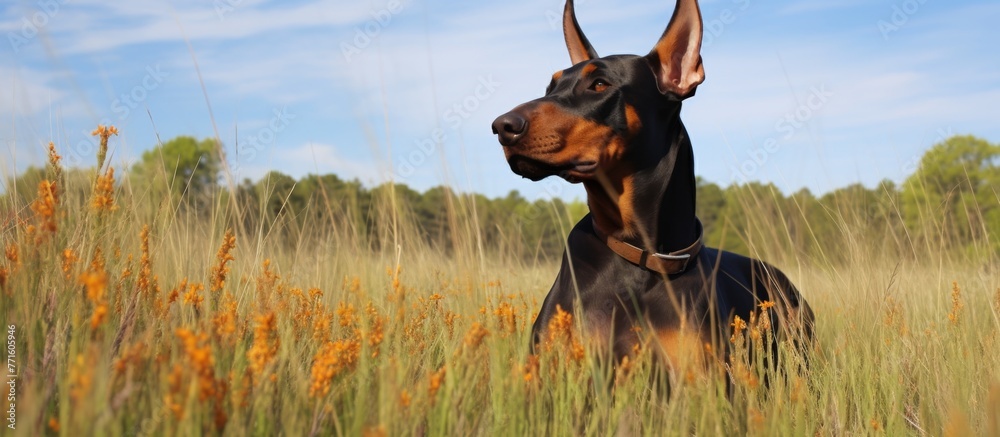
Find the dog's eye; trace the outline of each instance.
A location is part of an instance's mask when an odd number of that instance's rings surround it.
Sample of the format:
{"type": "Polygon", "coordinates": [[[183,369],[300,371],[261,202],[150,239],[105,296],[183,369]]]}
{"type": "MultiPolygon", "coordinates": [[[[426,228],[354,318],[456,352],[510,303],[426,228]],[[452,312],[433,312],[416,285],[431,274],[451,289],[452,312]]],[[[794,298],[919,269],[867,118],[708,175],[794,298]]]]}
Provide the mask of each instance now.
{"type": "Polygon", "coordinates": [[[601,93],[607,90],[611,86],[608,82],[603,79],[596,79],[589,88],[589,90],[601,93]]]}

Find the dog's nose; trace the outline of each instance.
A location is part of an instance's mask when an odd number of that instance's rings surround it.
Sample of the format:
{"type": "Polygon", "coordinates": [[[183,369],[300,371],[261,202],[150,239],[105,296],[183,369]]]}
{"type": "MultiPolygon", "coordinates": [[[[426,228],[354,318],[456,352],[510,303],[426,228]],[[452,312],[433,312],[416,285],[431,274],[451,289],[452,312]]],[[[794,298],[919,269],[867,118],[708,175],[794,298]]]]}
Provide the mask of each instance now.
{"type": "Polygon", "coordinates": [[[529,122],[525,117],[515,112],[508,112],[495,120],[492,126],[494,134],[497,134],[500,142],[505,148],[513,145],[528,131],[529,122]]]}

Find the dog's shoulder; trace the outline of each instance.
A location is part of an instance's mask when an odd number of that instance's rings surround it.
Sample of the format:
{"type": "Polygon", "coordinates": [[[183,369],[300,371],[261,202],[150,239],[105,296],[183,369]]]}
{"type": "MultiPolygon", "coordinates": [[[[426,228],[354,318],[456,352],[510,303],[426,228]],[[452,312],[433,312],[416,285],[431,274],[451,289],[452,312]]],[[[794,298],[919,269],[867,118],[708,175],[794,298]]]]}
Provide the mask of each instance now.
{"type": "Polygon", "coordinates": [[[785,273],[767,262],[724,250],[706,247],[700,255],[701,268],[702,274],[714,278],[716,287],[719,293],[724,293],[728,299],[742,303],[736,305],[751,307],[767,301],[791,307],[799,307],[801,300],[800,293],[785,273]]]}

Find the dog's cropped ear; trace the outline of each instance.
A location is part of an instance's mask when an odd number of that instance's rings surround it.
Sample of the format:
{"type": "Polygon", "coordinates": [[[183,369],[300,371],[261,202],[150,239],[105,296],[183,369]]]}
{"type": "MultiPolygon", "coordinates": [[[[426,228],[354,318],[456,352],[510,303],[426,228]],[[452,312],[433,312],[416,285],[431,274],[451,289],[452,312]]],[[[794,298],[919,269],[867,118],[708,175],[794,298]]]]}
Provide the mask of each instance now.
{"type": "Polygon", "coordinates": [[[705,75],[700,53],[703,34],[703,24],[697,0],[678,0],[670,23],[661,38],[647,58],[655,73],[661,93],[672,93],[682,100],[695,94],[697,86],[704,81],[705,75]]]}
{"type": "Polygon", "coordinates": [[[573,0],[567,0],[564,11],[563,24],[564,34],[567,46],[571,59],[573,65],[599,57],[582,31],[576,18],[573,0]]]}

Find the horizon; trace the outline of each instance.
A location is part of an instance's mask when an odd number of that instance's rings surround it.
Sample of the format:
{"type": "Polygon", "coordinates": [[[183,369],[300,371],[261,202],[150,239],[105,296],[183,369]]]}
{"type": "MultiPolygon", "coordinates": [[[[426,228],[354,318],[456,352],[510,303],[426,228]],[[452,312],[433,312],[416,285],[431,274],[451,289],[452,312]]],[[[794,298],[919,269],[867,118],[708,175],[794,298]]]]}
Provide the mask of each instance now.
{"type": "MultiPolygon", "coordinates": [[[[53,141],[69,165],[93,166],[96,146],[89,134],[98,123],[117,125],[122,134],[111,142],[112,165],[130,165],[146,150],[180,135],[221,140],[236,180],[257,179],[272,169],[299,179],[307,174],[332,174],[373,187],[392,179],[422,192],[439,185],[496,198],[515,190],[529,200],[552,197],[574,200],[586,198],[581,187],[554,178],[532,184],[511,173],[490,126],[492,119],[518,104],[541,96],[551,73],[570,66],[558,22],[562,1],[517,1],[501,9],[475,4],[444,5],[412,1],[380,1],[341,5],[319,1],[217,0],[209,5],[191,0],[152,4],[116,4],[106,0],[34,0],[0,6],[0,29],[6,38],[0,72],[12,85],[0,91],[0,115],[8,127],[0,133],[9,150],[0,160],[0,174],[45,163],[44,146],[53,141]]],[[[855,183],[871,187],[887,179],[898,184],[913,172],[920,157],[933,145],[953,135],[971,134],[996,144],[1000,135],[990,108],[1000,95],[1000,60],[986,56],[1000,32],[986,22],[1000,7],[988,1],[930,2],[922,0],[871,3],[854,0],[832,4],[811,0],[758,4],[751,0],[701,1],[705,30],[704,56],[707,79],[681,113],[695,149],[697,175],[722,187],[745,181],[775,184],[786,195],[806,188],[818,196],[855,183]]],[[[600,55],[647,52],[667,25],[674,2],[641,2],[623,7],[606,0],[588,0],[577,3],[578,20],[600,55]]]]}

